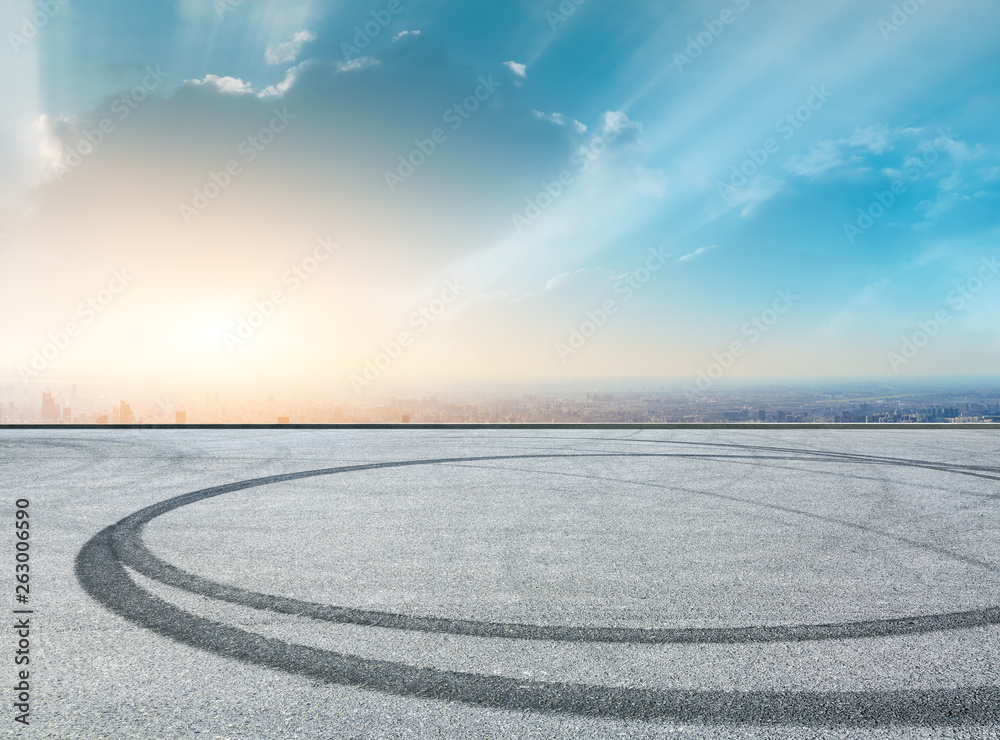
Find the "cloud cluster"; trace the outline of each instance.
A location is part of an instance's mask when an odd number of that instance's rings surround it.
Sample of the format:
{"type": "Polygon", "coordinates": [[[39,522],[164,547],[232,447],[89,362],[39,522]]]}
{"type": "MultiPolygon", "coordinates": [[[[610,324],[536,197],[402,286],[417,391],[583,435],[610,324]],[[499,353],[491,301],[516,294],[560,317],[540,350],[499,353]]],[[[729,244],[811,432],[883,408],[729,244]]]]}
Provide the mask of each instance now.
{"type": "Polygon", "coordinates": [[[877,125],[857,129],[849,136],[835,140],[823,140],[816,143],[807,154],[795,156],[789,159],[787,169],[793,174],[808,178],[815,178],[838,169],[841,174],[859,174],[870,170],[865,164],[867,155],[872,154],[880,156],[893,149],[899,136],[910,132],[910,130],[890,131],[889,127],[884,125],[877,125]]]}
{"type": "Polygon", "coordinates": [[[512,61],[507,61],[502,64],[509,69],[512,73],[521,78],[526,78],[526,65],[512,61]]]}
{"type": "Polygon", "coordinates": [[[222,93],[229,94],[252,94],[255,92],[252,85],[241,79],[229,76],[225,76],[221,77],[213,74],[209,74],[201,79],[195,79],[186,81],[191,84],[199,86],[210,86],[222,93]]]}
{"type": "Polygon", "coordinates": [[[532,114],[537,118],[548,121],[554,124],[561,126],[571,125],[574,130],[579,133],[585,133],[588,129],[586,125],[575,119],[566,117],[563,113],[555,113],[547,114],[541,111],[533,110],[532,114]]]}
{"type": "Polygon", "coordinates": [[[269,65],[276,65],[285,63],[294,62],[298,57],[304,45],[316,39],[316,34],[306,30],[302,30],[294,34],[291,40],[289,41],[269,45],[266,49],[265,54],[265,59],[269,65]]]}

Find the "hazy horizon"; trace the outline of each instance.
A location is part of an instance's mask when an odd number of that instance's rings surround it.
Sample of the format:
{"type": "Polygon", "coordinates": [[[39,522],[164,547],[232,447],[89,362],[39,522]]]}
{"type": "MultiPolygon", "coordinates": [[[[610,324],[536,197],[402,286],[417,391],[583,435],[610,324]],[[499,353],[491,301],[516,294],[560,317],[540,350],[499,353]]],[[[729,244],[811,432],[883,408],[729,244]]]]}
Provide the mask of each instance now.
{"type": "Polygon", "coordinates": [[[688,382],[675,379],[604,379],[490,383],[420,384],[381,383],[375,392],[338,394],[328,391],[289,391],[278,385],[263,392],[227,386],[195,390],[137,385],[50,383],[42,389],[26,384],[0,385],[0,425],[50,423],[67,424],[260,424],[293,423],[323,424],[414,423],[713,423],[720,422],[789,423],[1000,423],[1000,377],[978,378],[771,379],[755,381],[723,378],[713,382],[704,377],[688,382]]]}

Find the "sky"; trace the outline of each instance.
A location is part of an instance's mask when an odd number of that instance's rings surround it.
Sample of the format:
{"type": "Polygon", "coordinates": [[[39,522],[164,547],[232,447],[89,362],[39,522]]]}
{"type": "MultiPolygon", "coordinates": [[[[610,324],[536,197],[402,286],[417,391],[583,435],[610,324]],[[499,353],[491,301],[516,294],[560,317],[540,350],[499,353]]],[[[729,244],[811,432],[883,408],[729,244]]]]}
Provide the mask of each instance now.
{"type": "Polygon", "coordinates": [[[371,393],[388,383],[609,378],[900,377],[995,374],[1000,366],[1000,145],[1000,47],[995,43],[1000,7],[988,0],[806,3],[735,0],[620,3],[592,0],[474,3],[434,0],[331,2],[296,0],[8,0],[0,11],[0,312],[0,380],[35,384],[76,379],[371,393]]]}

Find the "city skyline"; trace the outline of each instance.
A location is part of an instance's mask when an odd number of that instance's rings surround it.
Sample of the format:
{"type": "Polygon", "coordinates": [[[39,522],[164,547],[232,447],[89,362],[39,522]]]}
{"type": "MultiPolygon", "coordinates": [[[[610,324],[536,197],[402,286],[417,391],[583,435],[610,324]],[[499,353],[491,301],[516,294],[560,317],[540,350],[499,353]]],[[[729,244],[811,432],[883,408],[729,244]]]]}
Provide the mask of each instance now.
{"type": "Polygon", "coordinates": [[[724,381],[703,390],[684,384],[655,381],[582,384],[534,384],[431,389],[404,388],[363,398],[327,395],[249,395],[217,390],[195,395],[132,388],[118,393],[105,386],[79,387],[75,384],[41,392],[41,401],[23,388],[0,387],[0,424],[146,425],[229,424],[258,425],[291,424],[571,424],[575,423],[650,424],[752,423],[783,424],[829,424],[1000,423],[1000,383],[991,378],[972,379],[942,378],[892,382],[887,379],[856,381],[741,383],[724,381]]]}

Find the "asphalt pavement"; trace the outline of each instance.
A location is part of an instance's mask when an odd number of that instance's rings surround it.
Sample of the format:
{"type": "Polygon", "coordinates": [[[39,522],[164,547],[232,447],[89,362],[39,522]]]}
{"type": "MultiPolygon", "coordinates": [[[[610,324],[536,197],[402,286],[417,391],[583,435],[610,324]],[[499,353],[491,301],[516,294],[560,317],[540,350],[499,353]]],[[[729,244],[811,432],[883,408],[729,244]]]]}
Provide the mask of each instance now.
{"type": "MultiPolygon", "coordinates": [[[[1,531],[6,552],[15,553],[15,500],[30,501],[31,587],[28,603],[14,603],[14,559],[7,558],[10,611],[30,609],[30,726],[15,723],[14,690],[8,689],[6,728],[14,736],[102,738],[314,738],[415,737],[863,738],[1000,737],[1000,432],[989,430],[684,429],[284,430],[0,430],[0,484],[8,513],[1,531]]],[[[9,637],[3,685],[15,686],[15,637],[9,637]]]]}

